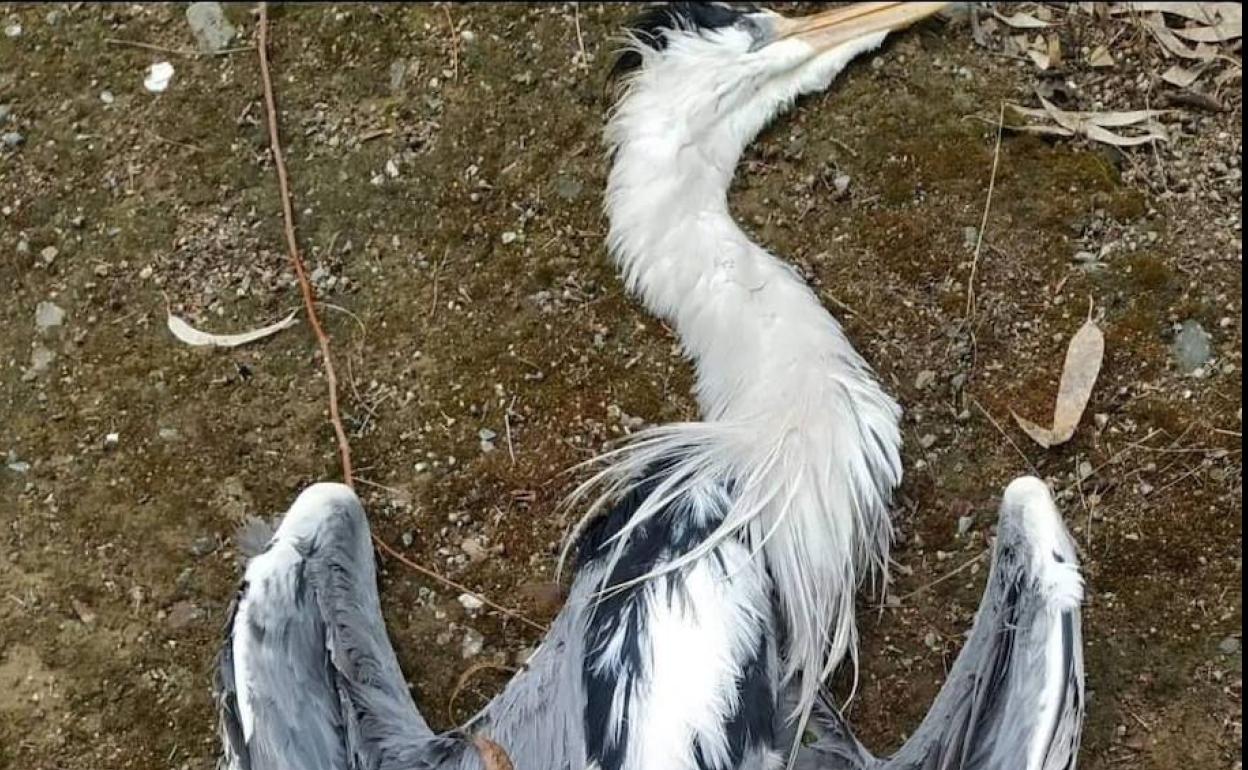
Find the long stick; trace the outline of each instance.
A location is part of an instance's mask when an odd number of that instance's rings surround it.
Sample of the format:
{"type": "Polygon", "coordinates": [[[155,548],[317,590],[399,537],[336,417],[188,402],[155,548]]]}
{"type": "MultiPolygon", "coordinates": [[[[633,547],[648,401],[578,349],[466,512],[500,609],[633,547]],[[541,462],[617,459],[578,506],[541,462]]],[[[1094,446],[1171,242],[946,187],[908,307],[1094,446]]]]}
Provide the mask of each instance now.
{"type": "MultiPolygon", "coordinates": [[[[309,322],[316,336],[322,354],[329,394],[330,420],[336,436],[345,484],[354,488],[354,481],[350,448],[339,410],[337,380],[330,352],[330,340],[320,323],[315,307],[316,299],[298,248],[294,225],[292,199],[277,124],[277,115],[268,59],[268,24],[267,3],[261,2],[259,6],[259,54],[270,140],[281,193],[285,233],[291,262],[299,284],[309,322]]],[[[485,605],[540,631],[545,631],[546,627],[516,611],[494,602],[488,598],[405,557],[374,533],[372,538],[378,549],[413,570],[457,591],[474,596],[485,605]]]]}
{"type": "Polygon", "coordinates": [[[284,223],[284,228],[290,260],[299,284],[309,323],[317,339],[322,356],[328,388],[330,419],[336,437],[345,485],[353,486],[352,460],[346,433],[341,420],[338,397],[337,379],[331,356],[329,339],[320,322],[315,306],[316,299],[298,248],[294,226],[293,208],[286,167],[279,135],[277,114],[268,61],[268,4],[262,1],[259,5],[258,44],[259,59],[263,84],[270,144],[278,177],[284,223]]]}

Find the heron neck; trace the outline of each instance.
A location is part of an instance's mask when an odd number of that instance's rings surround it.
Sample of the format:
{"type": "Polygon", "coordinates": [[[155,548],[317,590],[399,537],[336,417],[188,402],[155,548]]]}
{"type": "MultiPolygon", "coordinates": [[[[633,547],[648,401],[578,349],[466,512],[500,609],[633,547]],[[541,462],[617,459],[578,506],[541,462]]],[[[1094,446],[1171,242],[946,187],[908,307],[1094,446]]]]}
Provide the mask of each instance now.
{"type": "Polygon", "coordinates": [[[651,312],[673,324],[686,350],[697,362],[699,402],[705,419],[755,416],[777,408],[791,414],[794,404],[809,402],[800,391],[807,374],[827,366],[839,352],[859,362],[835,321],[796,273],[749,238],[731,217],[726,195],[741,149],[664,142],[656,138],[621,142],[618,146],[607,189],[610,249],[630,289],[641,298],[651,312]]]}

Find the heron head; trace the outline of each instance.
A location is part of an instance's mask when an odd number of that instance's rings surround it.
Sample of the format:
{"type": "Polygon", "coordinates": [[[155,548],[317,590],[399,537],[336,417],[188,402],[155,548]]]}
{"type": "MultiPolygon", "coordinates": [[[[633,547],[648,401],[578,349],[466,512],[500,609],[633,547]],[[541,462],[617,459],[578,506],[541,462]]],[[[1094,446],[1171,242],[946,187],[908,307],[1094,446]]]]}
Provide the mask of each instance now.
{"type": "Polygon", "coordinates": [[[711,140],[744,145],[776,114],[788,106],[798,95],[823,89],[856,56],[879,45],[888,33],[937,12],[948,2],[878,2],[854,4],[795,18],[751,6],[710,3],[678,2],[648,8],[627,33],[628,46],[618,58],[611,75],[627,86],[612,122],[617,133],[623,123],[632,123],[630,133],[647,130],[639,124],[648,123],[654,131],[695,143],[711,140]]]}

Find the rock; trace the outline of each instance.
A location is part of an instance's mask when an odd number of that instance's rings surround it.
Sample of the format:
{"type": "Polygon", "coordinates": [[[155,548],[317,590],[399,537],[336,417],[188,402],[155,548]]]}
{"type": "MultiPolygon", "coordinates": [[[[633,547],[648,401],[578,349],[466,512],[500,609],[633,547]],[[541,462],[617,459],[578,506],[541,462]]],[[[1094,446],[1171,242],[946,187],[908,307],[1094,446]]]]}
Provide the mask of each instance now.
{"type": "Polygon", "coordinates": [[[463,593],[457,599],[461,606],[466,610],[470,612],[474,612],[483,608],[484,604],[480,598],[468,593],[463,593]]]}
{"type": "Polygon", "coordinates": [[[54,246],[51,245],[44,248],[40,251],[40,257],[45,265],[51,265],[59,253],[58,249],[54,246]]]}
{"type": "Polygon", "coordinates": [[[119,434],[116,432],[111,432],[106,434],[103,440],[103,445],[105,450],[114,450],[119,444],[119,434]]]}
{"type": "Polygon", "coordinates": [[[31,467],[30,463],[20,460],[14,450],[8,450],[6,466],[9,471],[20,474],[23,474],[29,471],[31,467]]]}
{"type": "Polygon", "coordinates": [[[71,604],[78,619],[85,625],[90,626],[94,624],[98,616],[91,610],[89,606],[76,598],[72,598],[71,604]]]}
{"type": "Polygon", "coordinates": [[[55,353],[41,345],[37,343],[31,355],[30,371],[36,375],[41,374],[47,371],[56,357],[55,353]]]}
{"type": "Polygon", "coordinates": [[[504,245],[508,245],[517,240],[517,233],[510,231],[506,231],[501,234],[501,241],[504,245]]]}
{"type": "Polygon", "coordinates": [[[461,545],[461,549],[468,557],[470,561],[474,563],[482,561],[487,558],[488,552],[478,540],[474,538],[468,538],[463,541],[461,545]]]}
{"type": "Polygon", "coordinates": [[[1225,638],[1218,644],[1218,651],[1224,655],[1233,655],[1240,652],[1241,646],[1241,640],[1235,637],[1231,636],[1225,638]]]}
{"type": "Polygon", "coordinates": [[[960,537],[966,534],[970,529],[973,524],[974,519],[970,516],[960,516],[957,522],[957,535],[960,537]]]}
{"type": "Polygon", "coordinates": [[[582,193],[584,186],[581,181],[573,177],[560,175],[556,178],[555,185],[555,191],[558,196],[564,200],[571,202],[578,200],[582,193]]]}
{"type": "Polygon", "coordinates": [[[1207,364],[1212,356],[1211,338],[1199,322],[1189,319],[1183,323],[1172,344],[1172,353],[1182,373],[1191,373],[1207,364]]]}
{"type": "Polygon", "coordinates": [[[0,136],[0,140],[6,147],[15,148],[25,143],[25,138],[20,132],[7,132],[0,136]]]}
{"type": "Polygon", "coordinates": [[[484,645],[484,638],[482,634],[470,628],[466,628],[461,646],[462,658],[469,659],[478,656],[482,652],[484,645]]]}
{"type": "Polygon", "coordinates": [[[217,540],[211,536],[205,535],[194,540],[188,548],[192,556],[199,558],[212,554],[217,550],[218,546],[217,540]]]}
{"type": "Polygon", "coordinates": [[[221,4],[217,2],[194,2],[186,10],[186,18],[199,50],[208,53],[216,53],[225,49],[236,36],[236,30],[226,18],[221,4]]]}
{"type": "Polygon", "coordinates": [[[161,93],[167,89],[174,75],[175,70],[172,64],[166,61],[160,61],[149,66],[143,84],[146,90],[153,93],[161,93]]]}
{"type": "Polygon", "coordinates": [[[14,22],[5,26],[5,35],[9,38],[16,38],[22,36],[23,29],[20,23],[14,22]]]}
{"type": "Polygon", "coordinates": [[[190,601],[183,600],[174,604],[170,609],[166,617],[166,621],[171,628],[176,629],[184,628],[202,619],[205,614],[200,608],[190,601]]]}
{"type": "Polygon", "coordinates": [[[403,59],[398,59],[391,63],[388,70],[390,90],[396,92],[402,88],[408,71],[408,62],[403,59]]]}
{"type": "Polygon", "coordinates": [[[937,437],[933,434],[925,434],[920,439],[920,444],[923,449],[929,449],[937,443],[937,437]]]}
{"type": "Polygon", "coordinates": [[[848,191],[851,182],[851,178],[848,174],[840,173],[835,176],[833,180],[833,186],[837,199],[845,196],[848,191]]]}
{"type": "Polygon", "coordinates": [[[39,332],[43,332],[53,327],[59,326],[64,322],[65,316],[65,311],[54,303],[48,301],[44,301],[37,304],[35,322],[36,328],[39,332]]]}
{"type": "Polygon", "coordinates": [[[922,370],[917,376],[915,382],[915,388],[919,390],[923,390],[930,386],[934,381],[936,377],[936,372],[929,370],[922,370]]]}

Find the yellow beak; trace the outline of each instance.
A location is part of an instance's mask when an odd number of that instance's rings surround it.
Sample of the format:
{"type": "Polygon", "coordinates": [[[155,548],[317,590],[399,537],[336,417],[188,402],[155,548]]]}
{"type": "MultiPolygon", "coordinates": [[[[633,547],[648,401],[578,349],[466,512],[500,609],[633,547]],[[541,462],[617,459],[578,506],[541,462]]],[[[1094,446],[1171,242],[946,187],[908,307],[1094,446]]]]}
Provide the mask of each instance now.
{"type": "Polygon", "coordinates": [[[934,14],[950,4],[946,2],[864,2],[836,8],[828,11],[797,18],[782,18],[776,21],[777,41],[798,36],[820,51],[829,50],[845,43],[882,31],[893,31],[907,26],[934,14]]]}

